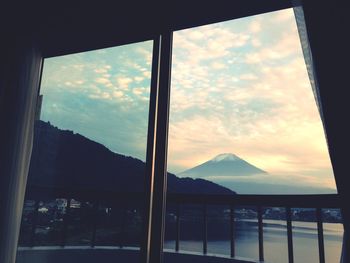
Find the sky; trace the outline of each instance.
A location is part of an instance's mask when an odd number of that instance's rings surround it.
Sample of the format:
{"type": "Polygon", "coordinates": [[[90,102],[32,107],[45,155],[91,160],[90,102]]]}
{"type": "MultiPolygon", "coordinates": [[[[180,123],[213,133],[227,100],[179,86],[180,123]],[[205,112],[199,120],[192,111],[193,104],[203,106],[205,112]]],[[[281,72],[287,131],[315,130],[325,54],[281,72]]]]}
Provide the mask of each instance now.
{"type": "MultiPolygon", "coordinates": [[[[277,178],[301,182],[305,185],[321,186],[336,188],[322,124],[312,91],[303,56],[292,8],[280,11],[199,27],[174,32],[169,133],[168,171],[177,173],[193,167],[210,159],[221,153],[233,153],[277,178]]],[[[101,143],[113,151],[145,160],[148,116],[152,49],[152,41],[52,58],[45,60],[41,92],[44,96],[41,118],[63,129],[69,129],[101,143]]]]}
{"type": "Polygon", "coordinates": [[[62,129],[72,130],[104,145],[112,151],[145,160],[149,104],[152,51],[153,44],[151,41],[94,51],[45,59],[40,93],[44,95],[41,116],[41,120],[49,121],[54,125],[62,129]]]}

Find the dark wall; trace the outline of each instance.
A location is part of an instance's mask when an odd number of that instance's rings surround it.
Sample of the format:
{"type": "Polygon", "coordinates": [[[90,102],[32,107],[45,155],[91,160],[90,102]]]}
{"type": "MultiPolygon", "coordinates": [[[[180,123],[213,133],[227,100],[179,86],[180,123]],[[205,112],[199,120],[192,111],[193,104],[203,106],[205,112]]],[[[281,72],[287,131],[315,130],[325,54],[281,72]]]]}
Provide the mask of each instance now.
{"type": "MultiPolygon", "coordinates": [[[[350,145],[349,141],[350,134],[349,115],[349,60],[350,62],[349,50],[350,46],[348,34],[349,30],[349,13],[350,9],[345,1],[318,1],[316,5],[313,1],[304,1],[303,5],[308,33],[320,90],[320,94],[330,154],[335,176],[337,186],[340,197],[345,231],[344,235],[345,241],[343,251],[350,251],[350,207],[347,202],[350,200],[349,153],[350,145]]],[[[345,255],[344,262],[350,262],[349,255],[345,255]]]]}
{"type": "Polygon", "coordinates": [[[348,214],[347,200],[350,200],[350,193],[349,189],[350,183],[348,171],[349,161],[349,137],[350,133],[349,116],[349,88],[350,84],[348,83],[349,75],[349,50],[350,46],[348,34],[349,16],[350,9],[346,7],[345,1],[320,2],[316,5],[310,1],[304,1],[304,9],[307,28],[320,90],[321,101],[323,110],[330,153],[336,179],[338,190],[344,201],[343,206],[345,208],[344,212],[348,214]]]}
{"type": "Polygon", "coordinates": [[[4,17],[0,18],[8,31],[34,35],[39,40],[44,56],[52,56],[112,46],[149,39],[166,30],[175,30],[261,13],[280,9],[292,6],[289,0],[265,0],[205,1],[185,1],[181,0],[175,1],[137,1],[133,0],[125,1],[74,1],[62,0],[54,3],[42,0],[9,7],[4,17]]]}

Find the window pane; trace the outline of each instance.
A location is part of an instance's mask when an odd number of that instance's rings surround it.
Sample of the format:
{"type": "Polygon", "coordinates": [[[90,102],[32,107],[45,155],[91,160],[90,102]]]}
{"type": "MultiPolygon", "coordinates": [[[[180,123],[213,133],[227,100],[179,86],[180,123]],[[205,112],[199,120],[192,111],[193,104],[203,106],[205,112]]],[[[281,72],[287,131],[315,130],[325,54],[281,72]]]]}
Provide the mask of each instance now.
{"type": "Polygon", "coordinates": [[[343,240],[344,230],[342,217],[340,209],[329,209],[325,208],[322,212],[323,226],[324,232],[325,258],[326,262],[340,262],[342,251],[342,247],[338,244],[342,244],[343,240]]]}
{"type": "MultiPolygon", "coordinates": [[[[139,251],[142,234],[144,187],[150,87],[152,41],[52,58],[45,59],[41,88],[42,102],[40,119],[35,122],[35,135],[27,187],[27,194],[24,208],[18,258],[27,257],[39,262],[41,256],[53,257],[58,253],[64,256],[75,256],[73,249],[59,252],[49,249],[36,253],[36,250],[24,250],[29,246],[63,246],[81,246],[130,247],[134,250],[139,251]]],[[[114,249],[113,256],[117,258],[118,251],[114,249]]],[[[135,252],[127,258],[132,258],[139,253],[135,252]]]]}
{"type": "Polygon", "coordinates": [[[239,193],[335,193],[336,189],[323,128],[308,77],[292,8],[280,11],[174,32],[172,87],[170,117],[168,170],[180,176],[199,177],[219,183],[239,193]]]}
{"type": "MultiPolygon", "coordinates": [[[[203,184],[200,191],[195,186],[176,191],[168,186],[168,203],[183,208],[189,204],[181,198],[181,193],[202,194],[198,199],[201,207],[206,201],[209,206],[213,199],[230,200],[213,195],[258,194],[321,194],[337,192],[322,123],[310,82],[303,54],[293,9],[278,11],[174,32],[172,66],[168,159],[168,172],[192,183],[203,184]]],[[[248,207],[239,203],[244,197],[235,200],[233,221],[228,208],[216,213],[219,217],[216,233],[230,232],[231,219],[235,228],[235,255],[252,259],[259,259],[258,225],[257,207],[251,202],[248,207]]],[[[203,225],[204,216],[194,210],[180,215],[180,229],[179,248],[180,252],[205,252],[203,245],[206,230],[208,241],[208,253],[230,256],[230,235],[211,235],[211,229],[213,220],[207,210],[207,231],[203,225]],[[198,218],[195,227],[185,227],[190,221],[190,216],[198,218]],[[203,234],[197,234],[199,228],[203,234]]],[[[287,262],[288,256],[285,207],[265,207],[262,211],[263,225],[264,255],[266,260],[272,260],[278,262],[287,262]],[[276,249],[282,253],[276,254],[276,249]]],[[[300,222],[293,222],[293,226],[298,226],[299,232],[293,232],[295,242],[304,241],[305,247],[295,246],[295,258],[302,261],[307,261],[303,249],[309,249],[315,259],[319,255],[314,253],[317,240],[315,218],[298,218],[300,222]],[[309,234],[303,226],[311,228],[309,234]]],[[[168,234],[165,243],[167,249],[174,249],[176,236],[168,234]]],[[[166,222],[169,233],[176,227],[176,222],[169,215],[166,222]]],[[[228,206],[232,204],[221,201],[220,205],[228,206]]],[[[168,208],[167,215],[173,214],[172,209],[168,208]]],[[[218,212],[220,206],[213,205],[218,212]]],[[[340,248],[342,244],[338,242],[336,246],[340,248]]],[[[296,207],[295,211],[302,211],[296,207]]]]}

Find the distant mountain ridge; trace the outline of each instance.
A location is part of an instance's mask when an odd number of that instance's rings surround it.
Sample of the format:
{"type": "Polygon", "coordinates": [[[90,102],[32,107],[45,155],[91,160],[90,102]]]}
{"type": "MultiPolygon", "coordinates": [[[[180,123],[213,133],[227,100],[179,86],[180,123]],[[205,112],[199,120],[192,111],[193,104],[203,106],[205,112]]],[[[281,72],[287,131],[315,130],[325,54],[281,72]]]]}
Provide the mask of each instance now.
{"type": "Polygon", "coordinates": [[[178,174],[180,176],[186,176],[200,178],[204,178],[210,176],[246,176],[263,174],[267,174],[267,172],[262,170],[255,166],[247,162],[236,155],[231,153],[224,153],[216,156],[212,159],[199,165],[192,168],[184,171],[178,174]]]}
{"type": "Polygon", "coordinates": [[[239,194],[327,194],[336,193],[336,190],[329,188],[298,184],[292,184],[289,182],[283,181],[283,178],[276,178],[265,171],[247,162],[236,155],[231,153],[224,153],[216,156],[210,160],[177,174],[182,177],[189,177],[206,179],[233,190],[239,194]]]}
{"type": "MultiPolygon", "coordinates": [[[[52,188],[94,190],[124,192],[143,192],[145,183],[145,163],[138,159],[115,153],[104,146],[85,137],[67,130],[62,130],[53,126],[48,122],[36,121],[35,128],[32,156],[27,184],[29,188],[33,186],[52,188]]],[[[212,194],[235,194],[235,192],[212,182],[203,179],[183,178],[179,178],[168,172],[168,192],[173,193],[212,194]]]]}

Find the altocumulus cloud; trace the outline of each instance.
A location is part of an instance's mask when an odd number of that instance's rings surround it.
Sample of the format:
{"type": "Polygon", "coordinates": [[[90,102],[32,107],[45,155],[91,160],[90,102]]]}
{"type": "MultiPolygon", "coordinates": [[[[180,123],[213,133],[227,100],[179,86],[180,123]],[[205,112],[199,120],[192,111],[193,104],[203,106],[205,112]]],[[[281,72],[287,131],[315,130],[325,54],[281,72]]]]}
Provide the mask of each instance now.
{"type": "Polygon", "coordinates": [[[287,177],[302,181],[306,184],[316,183],[335,188],[332,170],[322,125],[312,92],[306,70],[292,9],[281,11],[175,32],[174,36],[172,84],[169,141],[169,170],[175,172],[179,172],[199,164],[220,153],[229,152],[235,153],[273,175],[278,175],[280,181],[286,182],[287,177]],[[316,177],[316,173],[325,175],[316,177]]]}

